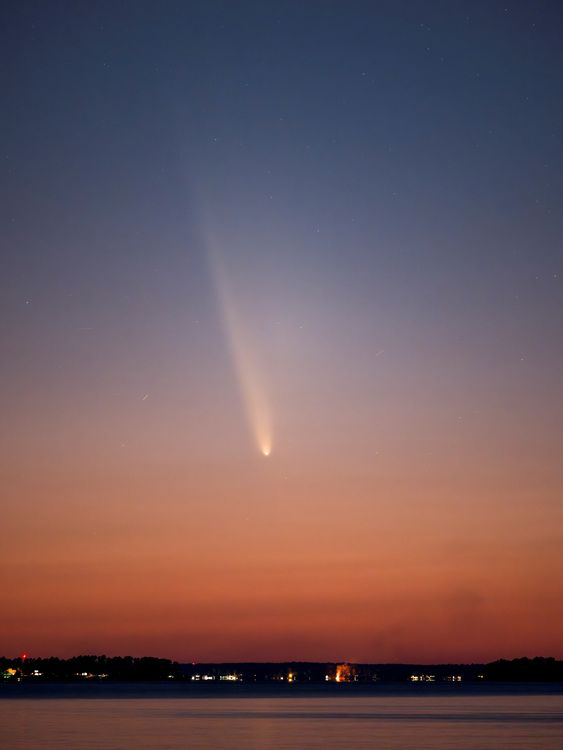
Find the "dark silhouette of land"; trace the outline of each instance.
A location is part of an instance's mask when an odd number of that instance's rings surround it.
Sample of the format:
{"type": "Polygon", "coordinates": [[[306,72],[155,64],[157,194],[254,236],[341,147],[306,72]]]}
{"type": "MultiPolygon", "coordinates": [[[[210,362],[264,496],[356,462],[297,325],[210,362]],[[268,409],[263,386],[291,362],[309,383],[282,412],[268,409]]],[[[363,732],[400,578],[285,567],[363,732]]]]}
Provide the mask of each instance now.
{"type": "Polygon", "coordinates": [[[13,681],[42,682],[62,681],[66,682],[99,681],[128,682],[155,681],[176,681],[210,683],[220,682],[265,683],[386,683],[497,682],[563,682],[563,661],[549,657],[521,658],[510,660],[501,659],[487,664],[354,664],[322,662],[240,663],[205,663],[183,664],[166,659],[150,657],[118,657],[83,655],[67,659],[19,657],[14,659],[0,657],[0,673],[3,682],[13,681]]]}

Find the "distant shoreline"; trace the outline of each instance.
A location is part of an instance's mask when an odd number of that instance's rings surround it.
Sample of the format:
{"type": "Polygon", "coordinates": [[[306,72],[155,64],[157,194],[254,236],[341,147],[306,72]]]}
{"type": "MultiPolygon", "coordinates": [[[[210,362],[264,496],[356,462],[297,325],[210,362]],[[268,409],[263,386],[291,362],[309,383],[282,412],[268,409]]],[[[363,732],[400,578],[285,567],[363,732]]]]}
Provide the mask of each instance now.
{"type": "Polygon", "coordinates": [[[169,683],[204,687],[221,686],[230,688],[243,685],[271,685],[293,689],[299,685],[322,685],[341,689],[345,686],[370,686],[384,684],[423,686],[457,686],[463,684],[528,683],[563,684],[563,661],[548,657],[521,658],[510,660],[499,660],[486,664],[380,664],[321,662],[236,662],[183,664],[166,659],[151,657],[112,657],[93,655],[84,655],[62,660],[56,657],[36,658],[23,655],[15,659],[0,658],[0,684],[29,684],[62,683],[66,684],[169,683]]]}

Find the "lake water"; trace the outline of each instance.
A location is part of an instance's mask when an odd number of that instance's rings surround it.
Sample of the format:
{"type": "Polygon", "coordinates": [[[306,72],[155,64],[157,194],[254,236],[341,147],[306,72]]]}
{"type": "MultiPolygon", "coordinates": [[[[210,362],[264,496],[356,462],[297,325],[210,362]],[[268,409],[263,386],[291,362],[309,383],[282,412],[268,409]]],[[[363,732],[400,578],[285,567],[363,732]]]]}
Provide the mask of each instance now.
{"type": "Polygon", "coordinates": [[[295,694],[252,691],[232,697],[224,693],[168,693],[152,689],[127,691],[121,688],[96,691],[84,698],[85,692],[69,686],[53,690],[46,687],[38,691],[0,690],[0,735],[2,747],[20,749],[107,750],[269,750],[339,748],[390,750],[454,750],[561,750],[563,746],[563,696],[554,692],[546,694],[513,692],[501,694],[462,692],[441,693],[406,691],[392,693],[363,691],[341,694],[306,691],[295,694]]]}

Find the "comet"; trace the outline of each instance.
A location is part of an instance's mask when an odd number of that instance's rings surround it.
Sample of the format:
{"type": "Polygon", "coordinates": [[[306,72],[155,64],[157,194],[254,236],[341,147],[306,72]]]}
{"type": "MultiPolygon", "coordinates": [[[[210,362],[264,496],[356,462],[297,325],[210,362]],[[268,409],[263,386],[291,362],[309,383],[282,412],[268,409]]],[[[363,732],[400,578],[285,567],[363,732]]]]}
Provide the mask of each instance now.
{"type": "Polygon", "coordinates": [[[213,276],[222,313],[229,347],[233,361],[250,431],[258,449],[264,457],[270,456],[272,449],[272,420],[269,397],[264,380],[264,369],[259,360],[259,351],[251,335],[251,327],[241,313],[240,307],[237,303],[232,284],[226,271],[225,264],[217,251],[211,246],[210,253],[213,276]]]}

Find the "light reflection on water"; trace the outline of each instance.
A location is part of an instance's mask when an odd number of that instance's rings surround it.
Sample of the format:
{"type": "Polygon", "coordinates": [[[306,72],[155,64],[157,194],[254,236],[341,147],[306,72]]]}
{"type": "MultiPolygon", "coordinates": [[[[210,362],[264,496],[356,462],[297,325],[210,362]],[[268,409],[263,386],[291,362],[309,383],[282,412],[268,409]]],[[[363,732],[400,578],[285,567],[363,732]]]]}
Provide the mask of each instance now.
{"type": "Polygon", "coordinates": [[[218,750],[283,750],[290,748],[313,750],[343,746],[384,750],[432,749],[485,750],[509,748],[513,750],[559,750],[563,745],[563,697],[558,695],[469,696],[378,696],[281,698],[277,697],[137,699],[17,699],[0,701],[0,723],[3,747],[29,750],[59,748],[66,750],[205,750],[212,748],[218,750]]]}

